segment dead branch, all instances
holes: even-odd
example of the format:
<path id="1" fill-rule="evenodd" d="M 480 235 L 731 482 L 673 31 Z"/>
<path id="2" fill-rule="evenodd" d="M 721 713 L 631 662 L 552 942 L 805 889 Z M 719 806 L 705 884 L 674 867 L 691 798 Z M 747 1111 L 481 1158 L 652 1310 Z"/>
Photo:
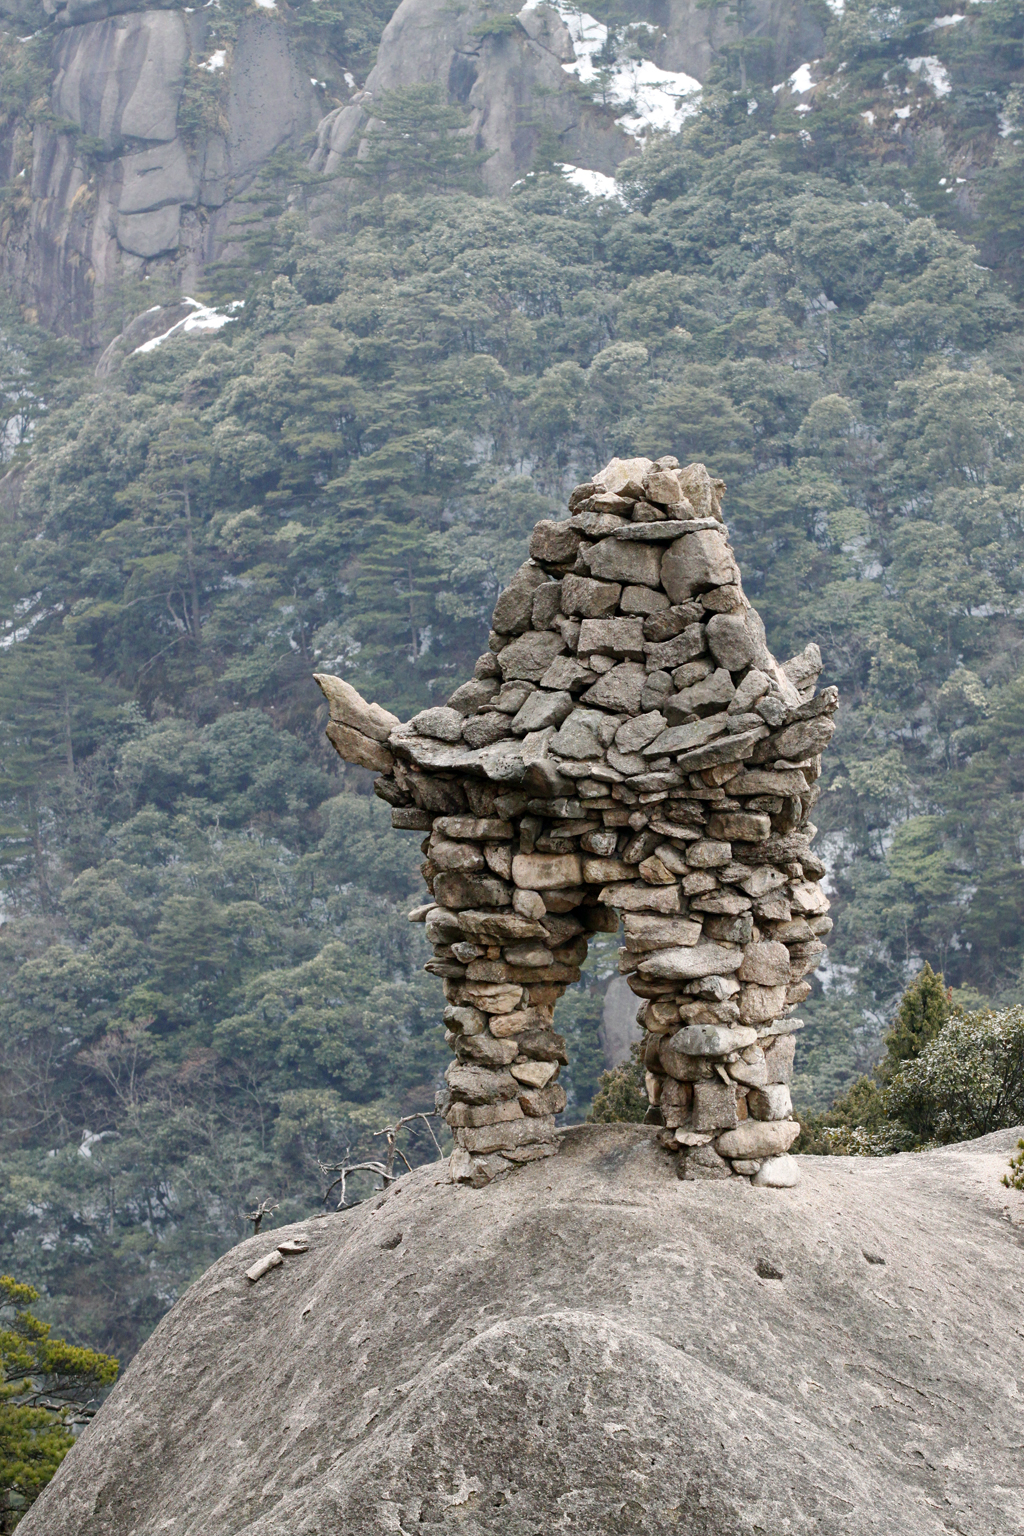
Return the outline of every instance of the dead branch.
<path id="1" fill-rule="evenodd" d="M 354 1163 L 350 1161 L 350 1149 L 346 1148 L 342 1162 L 328 1165 L 317 1159 L 321 1173 L 325 1180 L 332 1174 L 338 1175 L 326 1187 L 322 1202 L 325 1206 L 335 1188 L 341 1186 L 341 1197 L 336 1207 L 339 1211 L 347 1204 L 347 1178 L 357 1171 L 373 1172 L 381 1177 L 381 1190 L 388 1188 L 400 1175 L 394 1172 L 395 1157 L 400 1157 L 407 1171 L 412 1171 L 411 1163 L 397 1143 L 399 1134 L 416 1120 L 424 1120 L 440 1159 L 445 1156 L 430 1122 L 434 1115 L 423 1112 L 417 1113 L 401 1117 L 393 1124 L 374 1133 L 374 1137 L 385 1136 L 387 1145 L 387 1152 L 385 1161 L 369 1160 Z"/>
<path id="2" fill-rule="evenodd" d="M 259 1233 L 263 1217 L 270 1214 L 279 1207 L 268 1198 L 260 1202 L 253 1211 L 246 1213 L 245 1219 L 254 1222 L 253 1236 Z"/>

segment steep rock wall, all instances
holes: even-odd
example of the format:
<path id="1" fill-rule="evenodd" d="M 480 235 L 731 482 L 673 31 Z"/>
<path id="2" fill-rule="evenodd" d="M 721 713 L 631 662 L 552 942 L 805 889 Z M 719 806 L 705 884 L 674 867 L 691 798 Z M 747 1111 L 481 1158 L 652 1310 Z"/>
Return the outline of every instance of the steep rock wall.
<path id="1" fill-rule="evenodd" d="M 610 81 L 597 75 L 603 26 L 563 0 L 528 0 L 515 17 L 497 17 L 478 0 L 456 9 L 446 0 L 402 0 L 387 26 L 364 90 L 347 73 L 330 112 L 284 18 L 266 10 L 244 13 L 228 48 L 212 35 L 208 10 L 159 5 L 132 9 L 122 0 L 40 0 L 53 21 L 49 110 L 0 128 L 0 178 L 15 191 L 5 225 L 0 269 L 19 301 L 47 327 L 98 342 L 103 295 L 123 280 L 164 274 L 183 294 L 202 283 L 203 269 L 226 250 L 237 204 L 273 151 L 318 130 L 313 168 L 334 175 L 346 155 L 359 153 L 381 95 L 400 86 L 435 83 L 469 112 L 469 133 L 487 157 L 482 176 L 488 192 L 501 196 L 544 155 L 580 172 L 611 176 L 652 128 L 681 126 L 716 58 L 736 35 L 723 10 L 700 9 L 696 0 L 641 0 L 630 40 L 620 47 Z M 770 42 L 776 77 L 821 51 L 822 29 L 804 0 L 755 0 L 745 31 Z M 19 30 L 43 19 L 38 0 L 0 0 L 0 12 Z M 344 179 L 327 196 L 344 197 Z M 197 84 L 206 106 L 196 114 Z"/>
<path id="2" fill-rule="evenodd" d="M 702 85 L 716 57 L 737 32 L 721 12 L 699 8 L 695 0 L 647 0 L 637 6 L 634 25 L 644 36 L 651 71 L 619 64 L 610 83 L 594 81 L 585 61 L 604 29 L 569 4 L 526 2 L 507 31 L 485 32 L 489 12 L 479 3 L 457 9 L 444 0 L 402 0 L 382 37 L 377 63 L 360 98 L 328 115 L 320 125 L 314 165 L 328 173 L 336 171 L 344 155 L 357 150 L 373 117 L 373 104 L 383 93 L 415 83 L 437 83 L 468 109 L 476 146 L 490 154 L 482 172 L 487 191 L 500 196 L 531 169 L 539 147 L 557 145 L 557 156 L 565 165 L 609 175 L 636 150 L 650 127 L 678 126 L 681 116 L 667 122 L 668 103 Z M 746 34 L 771 40 L 777 74 L 822 50 L 823 30 L 802 0 L 755 0 Z M 661 98 L 656 106 L 626 102 L 632 87 L 646 83 Z"/>
<path id="3" fill-rule="evenodd" d="M 240 23 L 229 57 L 210 52 L 203 15 L 167 9 L 119 11 L 105 3 L 62 12 L 52 51 L 51 121 L 38 121 L 32 131 L 30 196 L 27 209 L 5 243 L 4 272 L 19 298 L 48 327 L 93 341 L 97 296 L 121 277 L 140 278 L 166 269 L 185 292 L 199 281 L 205 265 L 224 250 L 238 197 L 249 188 L 265 159 L 282 144 L 297 144 L 315 124 L 320 113 L 315 89 L 295 56 L 285 24 L 270 15 L 246 16 Z M 205 67 L 210 75 L 227 68 L 219 128 L 189 133 L 180 120 L 187 73 Z"/>

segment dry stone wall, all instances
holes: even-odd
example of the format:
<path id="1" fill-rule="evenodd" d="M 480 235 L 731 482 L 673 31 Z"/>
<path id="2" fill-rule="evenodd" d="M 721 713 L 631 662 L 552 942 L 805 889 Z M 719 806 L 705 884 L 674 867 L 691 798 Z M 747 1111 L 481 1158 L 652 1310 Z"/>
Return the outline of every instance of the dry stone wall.
<path id="1" fill-rule="evenodd" d="M 488 650 L 444 706 L 426 709 L 405 724 L 337 677 L 317 676 L 332 713 L 326 733 L 344 759 L 380 772 L 375 791 L 391 805 L 394 826 L 424 831 L 422 872 L 432 899 L 409 915 L 424 923 L 435 954 L 425 969 L 443 978 L 447 1040 L 455 1052 L 440 1105 L 456 1142 L 452 1177 L 479 1185 L 516 1164 L 556 1152 L 555 1118 L 567 1101 L 557 1077 L 568 1056 L 554 1025 L 554 1006 L 567 985 L 579 978 L 590 933 L 625 931 L 619 967 L 638 998 L 650 1112 L 684 1179 L 746 1178 L 777 1187 L 796 1182 L 796 1162 L 786 1154 L 799 1132 L 789 1096 L 797 1017 L 831 925 L 809 818 L 838 700 L 835 688 L 814 692 L 822 661 L 816 645 L 780 666 L 767 648 L 763 623 L 746 598 L 720 509 L 725 486 L 700 465 L 669 458 L 614 460 L 569 497 L 569 519 L 536 524 L 529 557 L 497 600 Z"/>

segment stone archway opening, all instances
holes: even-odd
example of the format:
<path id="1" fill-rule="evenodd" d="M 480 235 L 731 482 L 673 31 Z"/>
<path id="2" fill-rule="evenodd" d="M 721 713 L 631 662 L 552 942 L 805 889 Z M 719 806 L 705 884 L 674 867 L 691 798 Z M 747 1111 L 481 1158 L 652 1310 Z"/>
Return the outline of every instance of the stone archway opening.
<path id="1" fill-rule="evenodd" d="M 786 1153 L 799 1132 L 789 1095 L 798 1006 L 831 926 L 809 817 L 838 699 L 835 688 L 814 693 L 822 658 L 813 644 L 782 667 L 768 651 L 762 621 L 746 599 L 721 513 L 723 486 L 702 466 L 666 458 L 614 460 L 593 480 L 572 491 L 567 520 L 540 522 L 530 540 L 530 556 L 497 600 L 488 650 L 446 703 L 403 723 L 335 677 L 317 677 L 332 711 L 327 733 L 343 758 L 380 771 L 375 791 L 391 805 L 394 826 L 425 831 L 423 872 L 431 899 L 415 911 L 435 951 L 426 969 L 443 979 L 446 1037 L 454 1053 L 440 1105 L 456 1143 L 451 1177 L 479 1185 L 517 1164 L 557 1153 L 556 1118 L 567 1102 L 558 1074 L 568 1060 L 553 1012 L 567 985 L 579 979 L 590 933 L 623 931 L 620 971 L 637 997 L 651 1119 L 684 1178 L 744 1178 L 772 1186 L 795 1182 L 796 1166 Z"/>

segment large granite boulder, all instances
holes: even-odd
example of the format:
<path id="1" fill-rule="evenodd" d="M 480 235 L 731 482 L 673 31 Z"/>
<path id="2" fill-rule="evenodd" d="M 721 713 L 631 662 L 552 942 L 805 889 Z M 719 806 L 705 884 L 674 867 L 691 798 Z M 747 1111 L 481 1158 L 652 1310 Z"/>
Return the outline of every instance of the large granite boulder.
<path id="1" fill-rule="evenodd" d="M 421 1530 L 443 1536 L 531 1536 L 538 1532 L 807 1536 L 1008 1536 L 1022 1529 L 1020 1262 L 1024 1200 L 998 1183 L 1019 1130 L 938 1151 L 883 1159 L 803 1158 L 800 1188 L 759 1189 L 739 1179 L 679 1183 L 644 1127 L 605 1125 L 563 1132 L 560 1153 L 478 1190 L 448 1183 L 439 1164 L 424 1166 L 357 1208 L 252 1238 L 220 1259 L 167 1315 L 20 1527 L 18 1536 L 311 1536 L 315 1532 L 368 1536 Z M 245 1273 L 285 1239 L 309 1244 L 251 1283 Z"/>
<path id="2" fill-rule="evenodd" d="M 47 326 L 92 341 L 95 297 L 124 277 L 142 277 L 158 270 L 173 272 L 184 293 L 201 284 L 204 266 L 227 249 L 237 198 L 248 190 L 266 159 L 283 144 L 298 145 L 321 115 L 317 92 L 300 60 L 286 22 L 270 11 L 243 15 L 230 50 L 210 44 L 203 9 L 133 8 L 116 0 L 72 0 L 57 8 L 50 103 L 53 119 L 35 124 L 31 139 L 31 200 L 26 214 L 5 243 L 1 265 L 10 286 Z M 189 70 L 223 74 L 223 130 L 186 128 L 180 114 Z M 101 142 L 107 153 L 94 158 L 82 144 Z"/>

